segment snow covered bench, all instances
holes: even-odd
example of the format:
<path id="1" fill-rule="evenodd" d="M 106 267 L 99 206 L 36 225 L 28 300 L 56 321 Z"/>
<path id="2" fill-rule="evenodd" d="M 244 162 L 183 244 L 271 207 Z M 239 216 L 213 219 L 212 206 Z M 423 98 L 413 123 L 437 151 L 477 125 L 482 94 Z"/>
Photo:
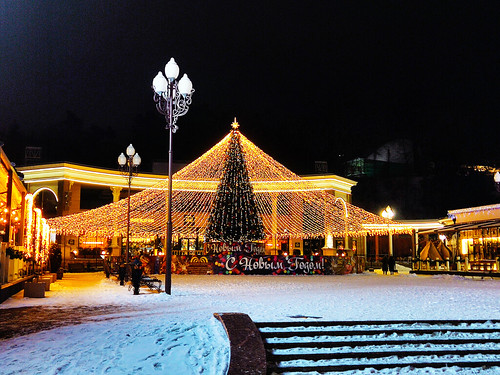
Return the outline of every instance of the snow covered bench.
<path id="1" fill-rule="evenodd" d="M 162 281 L 159 279 L 151 277 L 148 275 L 143 275 L 140 282 L 140 286 L 146 286 L 151 290 L 155 290 L 161 293 L 161 289 Z M 134 287 L 131 283 L 129 286 L 129 290 L 130 290 Z"/>
<path id="2" fill-rule="evenodd" d="M 159 292 L 161 292 L 161 286 L 162 282 L 160 279 L 149 277 L 151 276 L 145 275 L 141 277 L 141 286 L 146 286 L 151 290 L 156 290 Z"/>

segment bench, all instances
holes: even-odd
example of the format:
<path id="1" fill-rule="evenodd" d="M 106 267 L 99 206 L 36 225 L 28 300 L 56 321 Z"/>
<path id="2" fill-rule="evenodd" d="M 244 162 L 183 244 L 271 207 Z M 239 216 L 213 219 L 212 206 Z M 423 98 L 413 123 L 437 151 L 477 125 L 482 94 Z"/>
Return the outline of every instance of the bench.
<path id="1" fill-rule="evenodd" d="M 162 292 L 161 288 L 162 282 L 160 279 L 154 278 L 148 275 L 143 275 L 140 282 L 140 286 L 146 286 L 151 290 L 155 290 L 158 292 Z M 133 285 L 129 283 L 129 288 L 127 289 L 131 290 L 133 287 Z"/>
<path id="2" fill-rule="evenodd" d="M 84 272 L 86 271 L 84 263 L 69 263 L 68 266 L 68 272 Z"/>
<path id="3" fill-rule="evenodd" d="M 149 276 L 143 276 L 141 279 L 141 286 L 146 286 L 151 290 L 155 290 L 159 292 L 161 292 L 161 286 L 162 282 L 161 280 L 156 278 L 152 278 Z"/>

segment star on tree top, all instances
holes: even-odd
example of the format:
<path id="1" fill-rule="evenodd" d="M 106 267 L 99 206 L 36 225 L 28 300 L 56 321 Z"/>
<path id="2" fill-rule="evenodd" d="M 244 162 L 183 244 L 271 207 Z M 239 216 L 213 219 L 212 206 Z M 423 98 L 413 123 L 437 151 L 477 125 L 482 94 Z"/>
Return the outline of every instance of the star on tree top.
<path id="1" fill-rule="evenodd" d="M 238 129 L 239 125 L 239 122 L 238 124 L 237 120 L 235 116 L 234 121 L 231 125 L 233 129 Z"/>

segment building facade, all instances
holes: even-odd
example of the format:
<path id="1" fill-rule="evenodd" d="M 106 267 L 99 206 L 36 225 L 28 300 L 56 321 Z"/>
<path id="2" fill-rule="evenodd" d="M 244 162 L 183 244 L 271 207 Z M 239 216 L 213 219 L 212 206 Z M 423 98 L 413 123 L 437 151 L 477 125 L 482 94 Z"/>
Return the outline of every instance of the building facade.
<path id="1" fill-rule="evenodd" d="M 498 261 L 500 260 L 500 204 L 489 205 L 453 210 L 448 211 L 448 215 L 447 219 L 443 220 L 444 227 L 435 232 L 446 244 L 452 251 L 455 257 L 467 262 L 467 268 L 488 271 L 492 270 L 499 271 Z"/>
<path id="2" fill-rule="evenodd" d="M 16 170 L 0 146 L 0 283 L 0 303 L 10 296 L 22 289 L 24 282 L 32 278 L 35 272 L 40 272 L 46 270 L 50 240 L 48 228 L 45 220 L 42 216 L 42 210 L 35 207 L 32 194 L 28 193 L 22 181 L 22 174 Z"/>

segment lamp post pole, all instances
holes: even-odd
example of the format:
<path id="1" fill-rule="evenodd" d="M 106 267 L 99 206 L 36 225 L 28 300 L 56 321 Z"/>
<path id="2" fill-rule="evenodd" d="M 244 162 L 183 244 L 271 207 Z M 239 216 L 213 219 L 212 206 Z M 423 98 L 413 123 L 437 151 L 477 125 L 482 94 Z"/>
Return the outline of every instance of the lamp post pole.
<path id="1" fill-rule="evenodd" d="M 166 249 L 165 254 L 166 267 L 165 282 L 165 292 L 170 295 L 171 293 L 171 271 L 172 249 L 172 162 L 173 151 L 172 146 L 173 133 L 179 128 L 176 124 L 177 118 L 186 114 L 189 109 L 193 92 L 192 83 L 186 73 L 177 83 L 177 79 L 179 72 L 179 68 L 173 57 L 165 66 L 165 77 L 161 71 L 157 75 L 153 80 L 152 86 L 154 93 L 153 99 L 156 104 L 157 111 L 164 116 L 166 121 L 166 128 L 169 132 L 168 172 L 167 219 Z"/>
<path id="2" fill-rule="evenodd" d="M 130 203 L 131 183 L 134 175 L 137 175 L 137 169 L 141 162 L 141 159 L 138 153 L 136 153 L 134 148 L 131 143 L 126 149 L 127 157 L 122 152 L 118 158 L 118 162 L 122 171 L 122 173 L 126 176 L 128 185 L 127 210 L 127 228 L 126 251 L 126 264 L 130 263 L 129 262 L 130 234 Z"/>

